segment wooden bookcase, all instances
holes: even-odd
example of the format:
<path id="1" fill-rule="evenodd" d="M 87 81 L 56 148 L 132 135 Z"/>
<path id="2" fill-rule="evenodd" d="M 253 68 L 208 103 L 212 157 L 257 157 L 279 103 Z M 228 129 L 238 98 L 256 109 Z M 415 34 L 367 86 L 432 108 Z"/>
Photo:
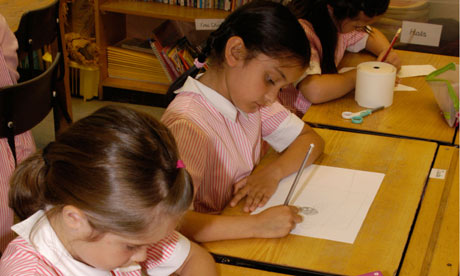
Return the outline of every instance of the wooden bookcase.
<path id="1" fill-rule="evenodd" d="M 107 53 L 106 48 L 127 37 L 129 33 L 134 31 L 139 33 L 140 31 L 149 32 L 157 25 L 164 20 L 169 19 L 188 22 L 193 22 L 198 18 L 225 18 L 230 12 L 214 9 L 205 9 L 186 7 L 153 2 L 148 2 L 128 0 L 95 0 L 95 13 L 96 41 L 100 51 L 100 72 L 99 97 L 102 98 L 102 90 L 104 86 L 160 94 L 164 94 L 169 86 L 147 82 L 116 78 L 112 78 L 108 76 L 107 65 Z M 138 22 L 148 22 L 144 24 Z"/>

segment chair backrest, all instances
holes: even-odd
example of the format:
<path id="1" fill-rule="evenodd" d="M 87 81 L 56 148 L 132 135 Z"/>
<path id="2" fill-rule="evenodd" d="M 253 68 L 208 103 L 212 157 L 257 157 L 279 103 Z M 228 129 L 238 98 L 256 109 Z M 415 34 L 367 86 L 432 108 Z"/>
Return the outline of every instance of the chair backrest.
<path id="1" fill-rule="evenodd" d="M 27 12 L 22 15 L 17 31 L 15 33 L 19 46 L 18 51 L 18 55 L 21 59 L 27 56 L 29 67 L 28 71 L 23 70 L 20 81 L 29 79 L 41 73 L 40 71 L 32 71 L 36 68 L 42 67 L 34 63 L 34 59 L 33 52 L 39 49 L 44 49 L 45 46 L 50 45 L 55 41 L 57 41 L 58 51 L 62 53 L 62 44 L 60 39 L 59 14 L 59 0 L 56 0 L 52 3 L 45 7 Z"/>
<path id="2" fill-rule="evenodd" d="M 18 40 L 20 52 L 40 49 L 44 45 L 49 45 L 57 38 L 59 31 L 59 26 L 58 22 L 59 16 L 59 1 L 57 0 L 55 2 L 45 7 L 27 12 L 22 15 L 18 28 L 15 34 Z"/>
<path id="3" fill-rule="evenodd" d="M 53 62 L 45 72 L 35 78 L 13 85 L 0 88 L 0 137 L 7 137 L 12 151 L 15 158 L 14 136 L 25 132 L 33 128 L 39 123 L 53 110 L 56 117 L 58 102 L 55 88 L 57 73 L 57 66 L 61 58 L 61 53 L 58 52 Z M 63 110 L 65 114 L 67 110 Z"/>

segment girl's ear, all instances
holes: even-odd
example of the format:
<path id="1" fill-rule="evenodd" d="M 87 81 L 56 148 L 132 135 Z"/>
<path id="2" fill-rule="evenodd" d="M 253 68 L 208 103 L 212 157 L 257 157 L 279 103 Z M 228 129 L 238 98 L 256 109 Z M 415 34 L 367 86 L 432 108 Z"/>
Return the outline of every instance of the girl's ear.
<path id="1" fill-rule="evenodd" d="M 244 61 L 246 56 L 246 48 L 244 44 L 244 42 L 241 37 L 237 36 L 231 36 L 227 41 L 225 51 L 225 57 L 227 64 L 231 67 L 233 67 Z"/>
<path id="2" fill-rule="evenodd" d="M 81 231 L 85 232 L 91 229 L 86 216 L 80 209 L 74 206 L 71 205 L 67 205 L 63 207 L 62 212 L 61 211 L 63 221 L 67 227 L 73 230 Z"/>

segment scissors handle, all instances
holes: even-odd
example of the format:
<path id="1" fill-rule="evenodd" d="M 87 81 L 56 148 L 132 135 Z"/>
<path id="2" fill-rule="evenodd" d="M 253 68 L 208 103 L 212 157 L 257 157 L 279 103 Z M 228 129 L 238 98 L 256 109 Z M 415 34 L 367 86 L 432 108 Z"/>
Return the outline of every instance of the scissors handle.
<path id="1" fill-rule="evenodd" d="M 355 116 L 351 118 L 351 122 L 355 124 L 359 124 L 363 122 L 363 117 L 361 116 Z"/>
<path id="2" fill-rule="evenodd" d="M 352 117 L 359 116 L 362 111 L 353 113 L 354 112 L 346 111 L 344 112 L 342 112 L 342 118 L 347 119 L 351 119 Z"/>

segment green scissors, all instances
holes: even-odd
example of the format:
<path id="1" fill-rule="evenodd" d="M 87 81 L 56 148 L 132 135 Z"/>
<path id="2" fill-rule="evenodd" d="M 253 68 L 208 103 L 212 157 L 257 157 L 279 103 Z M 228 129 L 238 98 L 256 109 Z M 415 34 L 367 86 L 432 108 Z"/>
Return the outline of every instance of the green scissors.
<path id="1" fill-rule="evenodd" d="M 359 124 L 363 122 L 363 117 L 367 116 L 371 114 L 376 111 L 380 110 L 384 108 L 384 106 L 380 106 L 378 107 L 364 110 L 354 113 L 348 111 L 342 112 L 342 117 L 345 119 L 351 119 L 351 122 L 357 124 Z"/>

